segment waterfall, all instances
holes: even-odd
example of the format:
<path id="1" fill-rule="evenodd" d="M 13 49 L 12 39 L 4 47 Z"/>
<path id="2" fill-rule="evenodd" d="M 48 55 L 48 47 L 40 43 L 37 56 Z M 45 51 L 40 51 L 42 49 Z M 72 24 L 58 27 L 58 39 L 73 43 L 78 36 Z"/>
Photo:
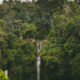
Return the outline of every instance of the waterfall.
<path id="1" fill-rule="evenodd" d="M 41 62 L 40 55 L 41 43 L 42 42 L 38 43 L 40 42 L 37 42 L 37 80 L 40 80 L 40 64 Z"/>
<path id="2" fill-rule="evenodd" d="M 8 70 L 5 70 L 5 76 L 8 77 Z"/>

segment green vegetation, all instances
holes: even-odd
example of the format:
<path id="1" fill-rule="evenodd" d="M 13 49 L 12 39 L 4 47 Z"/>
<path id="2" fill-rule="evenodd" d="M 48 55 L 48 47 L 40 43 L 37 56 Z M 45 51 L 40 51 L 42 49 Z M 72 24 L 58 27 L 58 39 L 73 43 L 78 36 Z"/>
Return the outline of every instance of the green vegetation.
<path id="1" fill-rule="evenodd" d="M 0 68 L 0 80 L 9 80 L 7 76 L 6 77 L 4 73 Z"/>
<path id="2" fill-rule="evenodd" d="M 41 57 L 41 80 L 80 80 L 80 5 L 76 2 L 69 2 L 66 0 L 38 0 L 37 2 L 27 3 L 26 2 L 22 3 L 16 0 L 15 1 L 11 0 L 8 1 L 4 0 L 4 2 L 1 6 L 0 4 L 0 69 L 1 69 L 3 70 L 8 69 L 9 73 L 9 76 L 10 80 L 35 80 L 37 79 L 36 66 L 37 46 L 37 41 L 44 41 L 42 47 L 40 55 Z M 1 70 L 0 71 L 0 75 L 4 76 L 4 74 Z M 0 80 L 4 80 L 5 80 L 3 76 L 3 79 L 1 79 L 1 78 L 0 76 Z"/>

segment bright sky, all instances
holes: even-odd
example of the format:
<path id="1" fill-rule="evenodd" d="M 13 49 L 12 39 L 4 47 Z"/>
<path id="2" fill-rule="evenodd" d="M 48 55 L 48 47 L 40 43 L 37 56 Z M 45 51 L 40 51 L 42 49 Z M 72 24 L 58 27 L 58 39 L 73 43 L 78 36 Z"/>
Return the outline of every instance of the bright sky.
<path id="1" fill-rule="evenodd" d="M 0 3 L 2 3 L 2 0 L 0 0 Z"/>
<path id="2" fill-rule="evenodd" d="M 0 0 L 0 4 L 1 4 L 3 0 Z M 26 0 L 21 0 L 24 1 Z M 31 1 L 33 0 L 29 0 Z"/>

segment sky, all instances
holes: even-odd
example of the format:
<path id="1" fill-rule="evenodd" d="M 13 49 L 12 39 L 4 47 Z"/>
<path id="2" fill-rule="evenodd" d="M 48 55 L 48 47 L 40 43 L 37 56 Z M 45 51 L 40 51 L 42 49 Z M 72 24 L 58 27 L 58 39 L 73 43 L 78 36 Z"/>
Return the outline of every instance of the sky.
<path id="1" fill-rule="evenodd" d="M 2 0 L 0 0 L 0 3 L 2 3 Z"/>
<path id="2" fill-rule="evenodd" d="M 0 4 L 1 4 L 3 0 L 0 0 Z M 26 0 L 22 0 L 24 1 Z M 32 0 L 30 0 L 30 1 L 31 1 Z"/>

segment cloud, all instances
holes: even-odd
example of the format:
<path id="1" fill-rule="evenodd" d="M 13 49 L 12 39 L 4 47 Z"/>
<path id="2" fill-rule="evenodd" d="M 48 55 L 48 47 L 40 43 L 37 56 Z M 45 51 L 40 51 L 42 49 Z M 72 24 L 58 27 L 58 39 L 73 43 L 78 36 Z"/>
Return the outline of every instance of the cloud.
<path id="1" fill-rule="evenodd" d="M 0 5 L 2 2 L 2 0 L 0 0 Z"/>
<path id="2" fill-rule="evenodd" d="M 0 5 L 3 1 L 4 0 L 0 0 Z M 21 1 L 25 1 L 27 0 L 23 0 Z M 31 1 L 33 0 L 28 0 Z M 7 0 L 7 1 L 8 1 L 9 0 Z M 36 1 L 37 1 L 38 0 L 36 0 Z"/>

